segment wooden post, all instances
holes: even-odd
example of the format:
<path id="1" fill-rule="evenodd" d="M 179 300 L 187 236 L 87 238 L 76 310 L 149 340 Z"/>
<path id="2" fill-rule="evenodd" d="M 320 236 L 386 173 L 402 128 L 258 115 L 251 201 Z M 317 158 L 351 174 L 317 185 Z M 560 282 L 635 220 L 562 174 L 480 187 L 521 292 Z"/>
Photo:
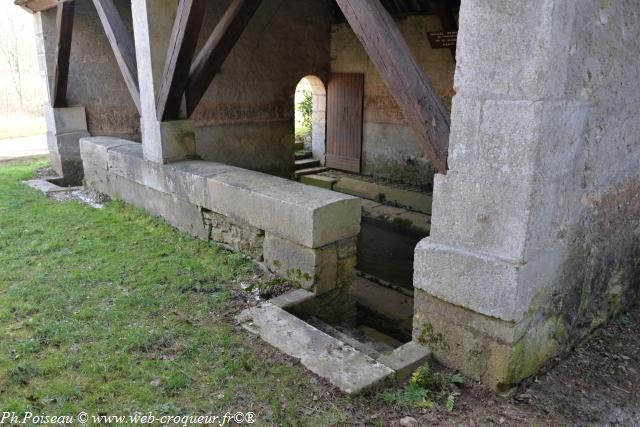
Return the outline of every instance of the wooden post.
<path id="1" fill-rule="evenodd" d="M 186 90 L 187 117 L 190 117 L 204 95 L 209 86 L 235 44 L 242 34 L 260 4 L 262 0 L 233 0 L 195 60 L 191 68 Z"/>
<path id="2" fill-rule="evenodd" d="M 441 173 L 446 173 L 447 167 L 448 145 L 450 126 L 450 114 L 436 92 L 430 80 L 416 61 L 393 19 L 378 0 L 336 0 L 344 15 L 364 47 L 370 58 L 408 122 L 419 135 L 422 147 L 436 169 Z"/>
<path id="3" fill-rule="evenodd" d="M 193 58 L 195 53 L 199 36 L 207 6 L 207 0 L 180 0 L 173 28 L 157 104 L 157 119 L 161 121 L 179 119 L 180 109 L 185 91 Z"/>
<path id="4" fill-rule="evenodd" d="M 54 75 L 52 99 L 52 106 L 55 108 L 62 108 L 66 106 L 66 99 L 70 57 L 75 9 L 75 5 L 74 1 L 68 1 L 57 4 L 56 29 L 56 58 L 54 66 Z"/>
<path id="5" fill-rule="evenodd" d="M 140 113 L 140 94 L 138 82 L 137 69 L 134 42 L 115 5 L 113 0 L 93 0 L 94 4 L 108 40 L 111 46 L 117 62 L 128 89 L 139 113 Z"/>

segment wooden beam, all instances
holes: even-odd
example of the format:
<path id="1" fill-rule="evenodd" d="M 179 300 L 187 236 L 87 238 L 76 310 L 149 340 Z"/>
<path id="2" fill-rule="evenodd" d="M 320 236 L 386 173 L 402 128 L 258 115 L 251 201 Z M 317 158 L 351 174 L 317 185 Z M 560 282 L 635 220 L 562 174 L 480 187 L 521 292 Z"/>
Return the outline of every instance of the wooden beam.
<path id="1" fill-rule="evenodd" d="M 137 72 L 137 67 L 134 42 L 115 5 L 113 0 L 93 0 L 96 10 L 114 54 L 118 65 L 136 107 L 140 114 L 140 95 Z"/>
<path id="2" fill-rule="evenodd" d="M 65 1 L 73 1 L 71 0 L 15 0 L 14 3 L 15 4 L 32 13 L 35 13 L 51 9 L 57 7 L 61 3 Z"/>
<path id="3" fill-rule="evenodd" d="M 59 3 L 57 7 L 56 26 L 56 57 L 54 67 L 54 75 L 52 99 L 52 106 L 55 108 L 62 108 L 66 106 L 66 99 L 72 38 L 75 9 L 75 4 L 73 0 L 67 2 Z"/>
<path id="4" fill-rule="evenodd" d="M 419 135 L 422 147 L 436 169 L 441 173 L 446 173 L 447 167 L 448 144 L 450 128 L 450 114 L 435 90 L 430 80 L 416 61 L 398 28 L 390 15 L 378 0 L 337 0 L 338 5 L 357 36 L 362 43 L 371 60 L 408 122 Z"/>
<path id="5" fill-rule="evenodd" d="M 186 96 L 187 116 L 190 117 L 202 98 L 233 47 L 240 37 L 260 4 L 262 0 L 233 0 L 195 60 L 191 68 L 186 90 Z"/>
<path id="6" fill-rule="evenodd" d="M 185 91 L 193 58 L 195 54 L 198 40 L 205 14 L 208 0 L 180 0 L 175 19 L 164 69 L 157 105 L 157 119 L 161 121 L 179 119 L 180 109 Z"/>

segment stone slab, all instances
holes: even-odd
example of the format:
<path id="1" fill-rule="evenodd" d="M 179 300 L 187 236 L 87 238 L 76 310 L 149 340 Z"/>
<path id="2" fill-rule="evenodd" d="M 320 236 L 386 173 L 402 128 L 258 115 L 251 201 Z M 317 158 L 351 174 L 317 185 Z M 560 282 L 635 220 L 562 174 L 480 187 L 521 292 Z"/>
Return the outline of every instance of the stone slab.
<path id="1" fill-rule="evenodd" d="M 302 289 L 295 289 L 273 298 L 269 302 L 283 309 L 287 309 L 309 301 L 316 297 L 315 293 Z"/>
<path id="2" fill-rule="evenodd" d="M 437 243 L 426 237 L 416 246 L 414 266 L 414 287 L 426 291 L 430 294 L 450 303 L 461 306 L 485 315 L 508 321 L 520 321 L 529 306 L 518 298 L 518 286 L 522 265 L 515 260 L 499 258 L 491 254 L 477 252 L 473 250 Z"/>
<path id="3" fill-rule="evenodd" d="M 423 193 L 390 186 L 349 177 L 340 177 L 333 187 L 333 190 L 375 201 L 381 201 L 425 213 L 431 213 L 432 198 L 430 195 Z"/>
<path id="4" fill-rule="evenodd" d="M 392 369 L 308 324 L 273 304 L 267 302 L 258 306 L 245 310 L 238 316 L 238 320 L 245 329 L 260 336 L 265 341 L 292 357 L 297 358 L 307 369 L 324 378 L 344 392 L 350 394 L 357 394 L 382 382 L 394 374 Z"/>
<path id="5" fill-rule="evenodd" d="M 432 359 L 432 354 L 428 347 L 413 341 L 410 341 L 397 348 L 389 354 L 382 355 L 378 360 L 385 365 L 396 371 L 396 380 L 400 382 L 405 380 L 417 369 Z"/>
<path id="6" fill-rule="evenodd" d="M 269 269 L 289 279 L 297 282 L 305 289 L 310 289 L 315 286 L 316 294 L 323 293 L 336 287 L 338 264 L 337 244 L 330 245 L 320 248 L 308 248 L 278 237 L 268 232 L 265 237 L 263 248 L 264 260 Z"/>
<path id="7" fill-rule="evenodd" d="M 407 329 L 411 330 L 411 323 L 413 316 L 413 298 L 393 290 L 377 284 L 365 278 L 357 276 L 355 281 L 356 285 L 356 293 L 358 302 L 368 309 L 379 313 L 388 318 L 407 323 Z"/>
<path id="8" fill-rule="evenodd" d="M 328 189 L 332 189 L 334 184 L 337 180 L 337 178 L 320 175 L 312 174 L 310 175 L 304 175 L 300 177 L 300 181 L 304 184 L 310 185 L 322 188 Z"/>
<path id="9" fill-rule="evenodd" d="M 123 145 L 134 144 L 134 142 L 123 139 L 110 137 L 89 137 L 80 139 L 80 145 L 81 155 L 83 162 L 89 162 L 105 170 L 108 170 L 108 151 L 112 148 Z"/>
<path id="10" fill-rule="evenodd" d="M 82 187 L 61 187 L 43 179 L 37 179 L 33 180 L 23 181 L 24 184 L 41 192 L 47 196 L 54 193 L 61 192 L 69 192 L 77 190 Z"/>
<path id="11" fill-rule="evenodd" d="M 361 211 L 359 199 L 349 196 L 257 172 L 235 168 L 228 172 L 207 178 L 208 190 L 208 208 L 222 214 L 241 219 L 254 226 L 283 238 L 307 247 L 316 248 L 359 234 Z"/>
<path id="12" fill-rule="evenodd" d="M 144 159 L 141 144 L 110 138 L 83 138 L 81 147 L 83 159 L 109 170 L 110 174 L 118 175 L 158 191 L 166 193 L 263 230 L 306 247 L 317 248 L 358 234 L 360 230 L 360 200 L 350 196 L 257 172 L 212 162 L 196 161 L 179 162 L 169 165 L 162 165 Z"/>

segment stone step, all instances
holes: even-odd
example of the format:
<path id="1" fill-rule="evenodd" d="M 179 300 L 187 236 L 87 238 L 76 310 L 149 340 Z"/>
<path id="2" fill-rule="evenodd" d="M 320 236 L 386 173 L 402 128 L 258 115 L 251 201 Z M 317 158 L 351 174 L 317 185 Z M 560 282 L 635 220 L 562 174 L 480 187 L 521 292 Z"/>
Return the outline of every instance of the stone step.
<path id="1" fill-rule="evenodd" d="M 393 377 L 395 370 L 388 367 L 353 347 L 333 337 L 298 318 L 281 308 L 269 302 L 264 302 L 257 306 L 244 310 L 237 318 L 240 325 L 247 330 L 259 336 L 268 343 L 292 357 L 299 359 L 301 364 L 314 373 L 324 378 L 344 392 L 350 394 L 356 394 L 362 392 L 387 379 Z"/>
<path id="2" fill-rule="evenodd" d="M 295 160 L 300 160 L 307 159 L 312 157 L 312 152 L 309 150 L 299 150 L 295 151 Z"/>
<path id="3" fill-rule="evenodd" d="M 333 177 L 315 174 L 308 175 L 304 175 L 300 177 L 300 182 L 305 184 L 327 189 L 332 189 L 334 183 L 337 182 L 337 179 Z"/>
<path id="4" fill-rule="evenodd" d="M 298 180 L 303 176 L 307 175 L 318 174 L 326 171 L 330 169 L 325 167 L 317 166 L 318 167 L 313 167 L 297 170 L 296 170 L 295 174 L 295 178 Z"/>
<path id="5" fill-rule="evenodd" d="M 319 160 L 311 158 L 307 158 L 307 159 L 296 160 L 295 163 L 295 169 L 298 170 L 321 166 Z"/>

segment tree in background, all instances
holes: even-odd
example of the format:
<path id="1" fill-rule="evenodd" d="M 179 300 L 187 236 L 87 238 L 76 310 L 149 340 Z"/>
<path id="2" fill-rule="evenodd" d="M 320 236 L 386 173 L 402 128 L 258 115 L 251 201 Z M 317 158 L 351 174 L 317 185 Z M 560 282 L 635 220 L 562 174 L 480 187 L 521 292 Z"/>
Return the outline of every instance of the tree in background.
<path id="1" fill-rule="evenodd" d="M 24 98 L 22 82 L 22 75 L 25 70 L 23 65 L 25 54 L 20 38 L 20 34 L 25 34 L 25 30 L 24 26 L 5 16 L 0 25 L 3 30 L 0 34 L 0 52 L 9 68 L 14 87 L 19 103 L 20 112 L 24 111 Z"/>

